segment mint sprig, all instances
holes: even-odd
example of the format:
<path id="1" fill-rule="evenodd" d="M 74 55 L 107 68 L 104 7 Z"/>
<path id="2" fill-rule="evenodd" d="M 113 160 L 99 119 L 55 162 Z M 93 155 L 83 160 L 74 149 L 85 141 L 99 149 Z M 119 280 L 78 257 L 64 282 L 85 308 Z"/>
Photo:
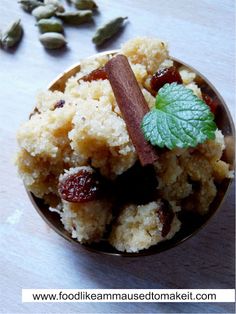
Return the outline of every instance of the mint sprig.
<path id="1" fill-rule="evenodd" d="M 155 108 L 144 116 L 141 127 L 145 137 L 152 145 L 162 147 L 166 146 L 167 148 L 172 149 L 177 147 L 181 148 L 194 147 L 198 144 L 205 142 L 208 139 L 214 139 L 215 135 L 216 125 L 214 121 L 214 116 L 211 112 L 209 107 L 203 101 L 193 94 L 193 91 L 180 84 L 174 83 L 170 84 L 165 84 L 157 93 Z"/>

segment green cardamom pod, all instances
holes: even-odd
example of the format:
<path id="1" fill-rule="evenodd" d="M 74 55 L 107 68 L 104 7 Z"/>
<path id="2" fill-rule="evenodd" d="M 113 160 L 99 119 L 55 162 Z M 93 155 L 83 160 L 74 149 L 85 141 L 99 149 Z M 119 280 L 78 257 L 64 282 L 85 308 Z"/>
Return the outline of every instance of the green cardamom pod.
<path id="1" fill-rule="evenodd" d="M 53 5 L 55 6 L 57 10 L 55 11 L 60 12 L 64 12 L 65 10 L 64 6 L 62 5 L 60 1 L 56 0 L 44 0 L 44 5 Z"/>
<path id="2" fill-rule="evenodd" d="M 92 19 L 93 14 L 91 10 L 82 10 L 84 11 L 66 12 L 62 13 L 58 13 L 55 15 L 64 21 L 64 22 L 69 24 L 78 25 L 88 22 L 90 22 Z"/>
<path id="3" fill-rule="evenodd" d="M 73 2 L 75 6 L 78 10 L 93 10 L 98 8 L 97 3 L 96 5 L 95 1 L 91 0 L 73 0 Z"/>
<path id="4" fill-rule="evenodd" d="M 123 25 L 123 22 L 129 17 L 118 17 L 103 25 L 102 27 L 98 28 L 95 34 L 92 39 L 92 42 L 97 45 L 101 45 L 102 44 L 107 40 L 117 33 L 119 30 Z"/>
<path id="5" fill-rule="evenodd" d="M 41 2 L 37 0 L 19 0 L 18 2 L 25 11 L 31 13 L 36 7 L 41 6 L 42 6 L 42 2 Z"/>
<path id="6" fill-rule="evenodd" d="M 20 19 L 18 19 L 18 20 L 12 23 L 2 35 L 1 38 L 1 45 L 5 48 L 10 48 L 14 46 L 21 40 L 23 32 L 23 28 L 22 28 Z"/>
<path id="7" fill-rule="evenodd" d="M 66 45 L 67 41 L 66 43 L 65 37 L 61 34 L 54 32 L 48 32 L 39 36 L 39 39 L 43 46 L 47 49 L 57 49 L 62 47 Z"/>
<path id="8" fill-rule="evenodd" d="M 38 21 L 37 26 L 38 26 L 41 33 L 52 32 L 59 32 L 57 33 L 63 32 L 63 25 L 61 21 L 61 20 L 58 19 L 53 17 L 54 18 L 46 19 L 42 19 Z"/>
<path id="9" fill-rule="evenodd" d="M 39 6 L 32 11 L 32 15 L 38 20 L 45 18 L 49 18 L 53 16 L 57 10 L 57 9 L 54 5 L 48 4 L 50 5 L 40 6 Z"/>

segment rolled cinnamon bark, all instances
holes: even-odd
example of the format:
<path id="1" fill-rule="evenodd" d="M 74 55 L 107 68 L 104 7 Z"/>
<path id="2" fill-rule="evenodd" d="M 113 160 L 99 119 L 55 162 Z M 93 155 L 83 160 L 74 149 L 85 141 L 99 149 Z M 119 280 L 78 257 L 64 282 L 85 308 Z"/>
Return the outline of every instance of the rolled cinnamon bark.
<path id="1" fill-rule="evenodd" d="M 158 159 L 158 155 L 156 149 L 149 143 L 146 140 L 141 129 L 141 123 L 144 116 L 149 110 L 149 108 L 127 59 L 124 55 L 117 55 L 107 62 L 105 69 L 116 99 L 124 120 L 125 120 L 127 129 L 130 137 L 135 148 L 140 161 L 143 166 L 154 163 Z"/>

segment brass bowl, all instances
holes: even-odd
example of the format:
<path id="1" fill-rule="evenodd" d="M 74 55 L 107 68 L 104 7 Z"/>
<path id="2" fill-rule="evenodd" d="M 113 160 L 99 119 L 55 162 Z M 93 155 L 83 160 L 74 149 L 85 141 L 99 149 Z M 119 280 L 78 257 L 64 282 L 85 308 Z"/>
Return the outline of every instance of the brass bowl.
<path id="1" fill-rule="evenodd" d="M 217 194 L 213 202 L 210 206 L 209 212 L 206 215 L 202 216 L 190 213 L 186 213 L 181 217 L 182 225 L 181 229 L 172 239 L 164 241 L 154 246 L 136 253 L 119 252 L 108 243 L 106 239 L 101 240 L 99 243 L 87 244 L 80 244 L 77 240 L 73 239 L 69 233 L 65 230 L 58 214 L 49 210 L 48 205 L 44 204 L 43 200 L 36 197 L 30 192 L 27 192 L 33 204 L 37 211 L 47 224 L 55 231 L 64 238 L 91 251 L 103 254 L 118 256 L 134 257 L 143 256 L 159 253 L 175 246 L 183 242 L 195 234 L 204 226 L 223 203 L 229 189 L 232 179 L 226 179 L 217 186 L 218 190 Z M 204 92 L 214 99 L 218 103 L 218 107 L 216 115 L 216 120 L 217 126 L 221 129 L 226 141 L 226 148 L 222 159 L 231 165 L 233 170 L 234 164 L 234 144 L 235 134 L 233 121 L 229 111 L 224 101 L 218 92 L 205 77 L 193 68 L 174 58 L 171 58 L 174 60 L 175 66 L 179 67 L 183 65 L 185 66 L 197 74 L 196 80 L 202 91 Z M 60 91 L 64 91 L 66 80 L 80 71 L 80 63 L 77 63 L 61 74 L 52 82 L 49 84 L 48 89 L 52 91 L 58 90 Z M 116 49 L 112 51 L 104 52 L 91 57 L 99 56 L 107 54 L 112 55 L 118 52 Z"/>

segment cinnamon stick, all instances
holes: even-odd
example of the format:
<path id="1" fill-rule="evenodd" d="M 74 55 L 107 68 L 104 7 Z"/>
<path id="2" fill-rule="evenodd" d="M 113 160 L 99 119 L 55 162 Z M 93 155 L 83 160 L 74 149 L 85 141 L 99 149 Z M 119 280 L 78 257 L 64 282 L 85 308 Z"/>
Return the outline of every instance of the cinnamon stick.
<path id="1" fill-rule="evenodd" d="M 157 152 L 151 144 L 147 142 L 142 132 L 141 127 L 141 123 L 144 116 L 149 110 L 149 108 L 142 93 L 137 81 L 127 59 L 124 55 L 117 55 L 107 62 L 105 69 L 112 88 L 117 102 L 120 109 L 123 117 L 126 123 L 127 130 L 135 148 L 142 166 L 154 163 L 158 158 Z"/>

